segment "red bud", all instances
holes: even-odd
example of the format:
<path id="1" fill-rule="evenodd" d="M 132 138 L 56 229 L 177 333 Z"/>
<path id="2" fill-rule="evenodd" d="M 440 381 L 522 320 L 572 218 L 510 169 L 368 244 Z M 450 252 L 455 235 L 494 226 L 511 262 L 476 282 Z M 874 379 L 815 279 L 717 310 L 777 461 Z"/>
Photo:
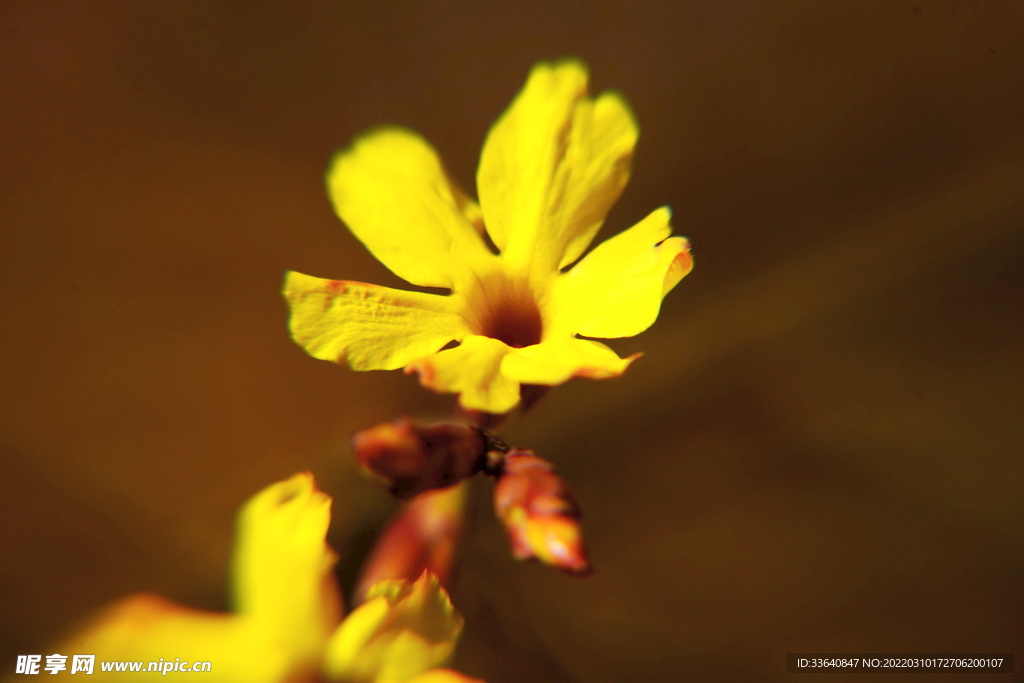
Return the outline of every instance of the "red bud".
<path id="1" fill-rule="evenodd" d="M 442 584 L 448 589 L 454 572 L 456 555 L 463 528 L 463 512 L 466 496 L 465 483 L 444 489 L 422 493 L 403 505 L 380 535 L 373 549 L 363 565 L 355 591 L 355 603 L 359 604 L 369 589 L 380 581 L 388 579 L 404 579 L 410 582 L 415 581 L 426 569 L 437 576 Z"/>
<path id="2" fill-rule="evenodd" d="M 427 490 L 447 487 L 479 471 L 482 465 L 482 458 L 489 444 L 478 429 L 465 424 L 445 423 L 428 426 L 417 425 L 405 417 L 356 433 L 353 440 L 357 460 L 364 469 L 387 486 L 394 496 L 405 499 Z"/>
<path id="3" fill-rule="evenodd" d="M 584 575 L 591 570 L 579 523 L 581 513 L 573 497 L 550 463 L 528 450 L 512 449 L 506 456 L 494 492 L 495 511 L 505 526 L 508 533 L 514 556 L 519 559 L 537 558 L 543 562 L 575 574 Z"/>

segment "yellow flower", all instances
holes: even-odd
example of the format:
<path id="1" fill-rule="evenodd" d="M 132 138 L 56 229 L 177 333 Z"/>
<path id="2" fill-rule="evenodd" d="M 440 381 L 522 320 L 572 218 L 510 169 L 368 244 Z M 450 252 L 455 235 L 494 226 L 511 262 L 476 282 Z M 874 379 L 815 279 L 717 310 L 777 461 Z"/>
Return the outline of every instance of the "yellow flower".
<path id="1" fill-rule="evenodd" d="M 463 625 L 463 619 L 454 609 L 444 590 L 433 575 L 426 572 L 412 585 L 403 580 L 389 580 L 378 583 L 368 592 L 365 602 L 347 618 L 333 636 L 328 646 L 325 671 L 332 680 L 357 681 L 406 681 L 450 659 Z"/>
<path id="2" fill-rule="evenodd" d="M 620 375 L 634 358 L 621 359 L 606 345 L 578 337 L 616 338 L 636 335 L 653 324 L 664 296 L 693 267 L 686 238 L 670 236 L 670 209 L 662 207 L 633 227 L 599 245 L 568 271 L 561 272 L 583 255 L 627 182 L 638 127 L 622 95 L 613 92 L 587 97 L 587 68 L 576 60 L 536 64 L 518 96 L 488 133 L 477 173 L 479 205 L 458 188 L 443 167 L 435 150 L 414 131 L 389 126 L 368 132 L 336 156 L 326 176 L 335 211 L 373 255 L 396 274 L 416 286 L 450 289 L 450 295 L 403 291 L 363 283 L 322 279 L 294 272 L 287 273 L 283 292 L 291 307 L 290 327 L 294 339 L 314 357 L 346 364 L 357 370 L 405 368 L 419 373 L 421 384 L 434 390 L 459 393 L 462 406 L 493 413 L 506 413 L 519 402 L 521 384 L 558 385 L 573 377 L 607 378 Z M 501 253 L 493 254 L 484 241 L 484 230 Z M 453 340 L 461 345 L 441 350 Z"/>
<path id="3" fill-rule="evenodd" d="M 321 680 L 355 683 L 469 683 L 477 680 L 440 667 L 451 657 L 464 623 L 435 577 L 426 572 L 416 582 L 382 581 L 370 591 L 365 602 L 342 621 L 342 604 L 333 571 L 336 555 L 324 541 L 330 519 L 330 498 L 317 490 L 308 472 L 269 486 L 248 501 L 239 513 L 236 545 L 233 560 L 234 613 L 213 613 L 190 609 L 153 595 L 135 595 L 120 602 L 62 645 L 68 652 L 96 654 L 95 675 L 121 680 L 124 672 L 102 672 L 100 662 L 139 661 L 145 671 L 149 662 L 210 662 L 211 668 L 201 677 L 211 683 L 278 683 Z"/>

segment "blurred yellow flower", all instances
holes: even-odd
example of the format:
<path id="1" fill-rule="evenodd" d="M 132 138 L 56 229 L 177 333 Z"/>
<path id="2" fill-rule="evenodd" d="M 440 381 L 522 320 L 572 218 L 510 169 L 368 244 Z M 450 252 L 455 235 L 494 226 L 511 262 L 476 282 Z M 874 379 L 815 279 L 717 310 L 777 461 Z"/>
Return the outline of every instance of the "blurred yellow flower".
<path id="1" fill-rule="evenodd" d="M 412 585 L 402 579 L 378 582 L 367 594 L 366 601 L 347 618 L 337 630 L 328 645 L 325 670 L 331 680 L 356 681 L 405 681 L 450 659 L 463 625 L 463 619 L 454 609 L 446 593 L 435 576 L 425 573 Z"/>
<path id="2" fill-rule="evenodd" d="M 71 652 L 95 654 L 97 662 L 124 661 L 154 662 L 158 661 L 211 662 L 211 669 L 201 677 L 211 683 L 277 683 L 322 680 L 350 683 L 468 683 L 479 680 L 439 667 L 451 658 L 464 622 L 435 577 L 426 572 L 416 582 L 382 581 L 370 591 L 365 602 L 342 621 L 342 601 L 332 569 L 337 557 L 324 540 L 330 520 L 331 498 L 316 489 L 312 476 L 306 472 L 270 486 L 251 498 L 240 511 L 233 563 L 234 613 L 195 611 L 154 595 L 134 595 L 111 607 L 93 623 L 62 644 Z M 93 675 L 123 680 L 124 672 L 104 672 L 97 663 Z"/>
<path id="3" fill-rule="evenodd" d="M 573 377 L 607 378 L 620 375 L 634 358 L 621 359 L 606 345 L 577 337 L 617 338 L 637 335 L 655 322 L 663 296 L 693 267 L 686 238 L 671 236 L 669 208 L 660 208 L 633 227 L 602 243 L 565 273 L 561 271 L 583 255 L 627 182 L 638 128 L 623 96 L 613 92 L 587 97 L 587 68 L 577 60 L 536 64 L 518 96 L 488 133 L 477 173 L 479 205 L 458 188 L 443 167 L 435 150 L 415 132 L 394 126 L 369 131 L 336 156 L 327 174 L 328 190 L 337 213 L 372 254 L 397 275 L 417 286 L 450 289 L 450 295 L 403 291 L 358 282 L 327 280 L 289 271 L 283 291 L 291 307 L 291 335 L 311 355 L 362 370 L 403 368 L 419 373 L 421 384 L 434 390 L 459 393 L 462 407 L 494 413 L 509 412 L 520 400 L 520 384 L 558 385 Z M 484 240 L 484 230 L 500 252 L 494 255 Z M 458 347 L 441 349 L 454 340 Z"/>

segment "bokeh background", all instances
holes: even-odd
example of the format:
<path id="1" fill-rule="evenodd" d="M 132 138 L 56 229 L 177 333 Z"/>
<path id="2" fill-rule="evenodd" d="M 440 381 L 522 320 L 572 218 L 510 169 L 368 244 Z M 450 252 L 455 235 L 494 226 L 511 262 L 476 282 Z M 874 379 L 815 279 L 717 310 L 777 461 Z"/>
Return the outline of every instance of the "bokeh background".
<path id="1" fill-rule="evenodd" d="M 437 146 L 455 177 L 470 190 L 483 137 L 537 60 L 577 54 L 591 64 L 593 89 L 622 89 L 643 126 L 631 182 L 600 236 L 626 228 L 663 203 L 673 205 L 677 232 L 693 239 L 696 268 L 669 296 L 654 329 L 613 347 L 646 354 L 618 381 L 575 381 L 551 393 L 503 435 L 554 460 L 580 497 L 597 574 L 583 581 L 511 560 L 480 481 L 475 520 L 455 596 L 468 621 L 456 666 L 491 682 L 782 681 L 791 651 L 1024 652 L 1024 11 L 1020 2 L 521 2 L 48 2 L 4 1 L 0 15 L 0 310 L 0 668 L 12 673 L 16 654 L 39 653 L 100 606 L 132 591 L 149 590 L 198 607 L 223 609 L 234 512 L 251 493 L 298 470 L 311 469 L 335 500 L 331 542 L 344 556 L 340 570 L 346 581 L 394 504 L 353 470 L 350 433 L 401 414 L 441 417 L 452 405 L 400 373 L 357 373 L 309 357 L 288 339 L 279 289 L 284 269 L 402 287 L 347 231 L 330 209 L 321 178 L 331 154 L 369 126 L 397 122 L 420 131 Z"/>

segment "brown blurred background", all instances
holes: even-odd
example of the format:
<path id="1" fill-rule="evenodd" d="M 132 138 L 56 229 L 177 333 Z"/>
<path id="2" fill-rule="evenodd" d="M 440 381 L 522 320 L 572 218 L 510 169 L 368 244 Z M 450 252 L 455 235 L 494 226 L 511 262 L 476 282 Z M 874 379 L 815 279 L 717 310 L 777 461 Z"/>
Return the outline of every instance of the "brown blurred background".
<path id="1" fill-rule="evenodd" d="M 674 206 L 676 231 L 692 238 L 697 267 L 668 298 L 653 330 L 612 346 L 646 354 L 618 381 L 576 381 L 555 391 L 504 436 L 555 461 L 580 497 L 598 574 L 583 581 L 511 560 L 480 481 L 476 522 L 455 598 L 468 620 L 456 667 L 491 681 L 783 681 L 786 651 L 1015 652 L 1024 657 L 1024 276 L 1024 11 L 1020 2 L 529 2 L 525 3 L 161 2 L 4 2 L 0 14 L 0 397 L 0 667 L 11 672 L 16 654 L 37 653 L 98 607 L 131 591 L 153 590 L 194 606 L 223 609 L 233 515 L 246 496 L 298 470 L 311 469 L 335 500 L 331 541 L 342 553 L 346 581 L 393 503 L 354 472 L 347 441 L 353 431 L 399 415 L 442 416 L 452 399 L 428 394 L 402 373 L 356 373 L 312 359 L 289 341 L 279 289 L 283 270 L 402 286 L 332 216 L 321 177 L 331 153 L 369 125 L 392 122 L 418 129 L 437 146 L 454 175 L 470 189 L 483 136 L 537 60 L 575 54 L 591 63 L 593 88 L 624 90 L 643 127 L 632 181 L 601 234 L 615 234 L 664 203 Z"/>

